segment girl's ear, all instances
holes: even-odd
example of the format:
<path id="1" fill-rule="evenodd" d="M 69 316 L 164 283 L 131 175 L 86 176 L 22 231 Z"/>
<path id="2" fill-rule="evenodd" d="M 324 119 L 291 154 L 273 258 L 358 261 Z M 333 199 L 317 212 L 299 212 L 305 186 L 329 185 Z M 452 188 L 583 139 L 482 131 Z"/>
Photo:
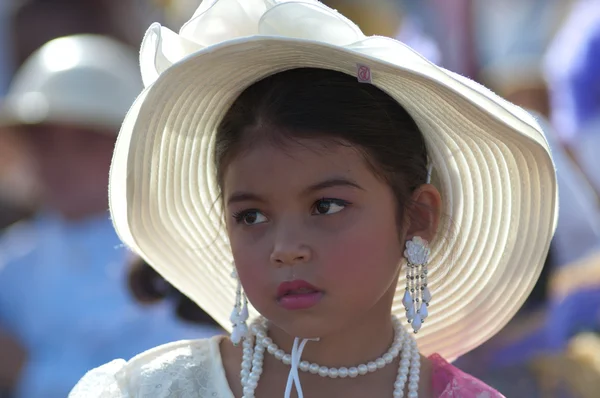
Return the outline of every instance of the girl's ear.
<path id="1" fill-rule="evenodd" d="M 441 215 L 441 210 L 442 202 L 440 193 L 432 184 L 424 184 L 413 191 L 407 211 L 407 223 L 406 240 L 410 239 L 416 235 L 430 242 L 432 241 L 436 234 L 438 229 Z"/>

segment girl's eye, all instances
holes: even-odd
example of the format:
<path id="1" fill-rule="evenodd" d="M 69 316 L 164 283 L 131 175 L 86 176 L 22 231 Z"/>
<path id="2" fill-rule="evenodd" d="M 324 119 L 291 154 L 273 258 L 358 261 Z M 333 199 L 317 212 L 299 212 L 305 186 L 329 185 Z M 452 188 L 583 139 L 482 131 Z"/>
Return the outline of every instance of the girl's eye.
<path id="1" fill-rule="evenodd" d="M 314 207 L 313 214 L 318 215 L 330 215 L 339 212 L 349 205 L 349 203 L 345 201 L 337 199 L 321 199 L 315 203 Z"/>
<path id="2" fill-rule="evenodd" d="M 267 221 L 267 218 L 261 213 L 257 210 L 245 210 L 245 211 L 234 213 L 233 216 L 237 224 L 244 224 L 249 226 L 263 223 Z"/>

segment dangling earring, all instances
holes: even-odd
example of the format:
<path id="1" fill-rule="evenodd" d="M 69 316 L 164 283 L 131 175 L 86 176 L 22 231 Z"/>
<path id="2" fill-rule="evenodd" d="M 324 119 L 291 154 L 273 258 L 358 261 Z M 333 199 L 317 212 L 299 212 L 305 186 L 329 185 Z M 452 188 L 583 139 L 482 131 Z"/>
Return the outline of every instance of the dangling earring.
<path id="1" fill-rule="evenodd" d="M 418 332 L 428 315 L 428 308 L 431 298 L 431 294 L 428 289 L 427 278 L 428 271 L 427 266 L 429 260 L 430 250 L 427 241 L 416 236 L 406 242 L 406 248 L 404 255 L 407 260 L 406 290 L 403 299 L 403 303 L 405 307 L 408 321 L 412 326 L 415 333 Z"/>
<path id="2" fill-rule="evenodd" d="M 248 306 L 248 301 L 246 296 L 243 292 L 241 283 L 236 270 L 234 269 L 231 275 L 231 277 L 237 280 L 236 297 L 234 308 L 230 317 L 233 328 L 230 338 L 233 344 L 236 346 L 244 339 L 248 337 L 248 330 L 247 321 L 249 317 Z"/>

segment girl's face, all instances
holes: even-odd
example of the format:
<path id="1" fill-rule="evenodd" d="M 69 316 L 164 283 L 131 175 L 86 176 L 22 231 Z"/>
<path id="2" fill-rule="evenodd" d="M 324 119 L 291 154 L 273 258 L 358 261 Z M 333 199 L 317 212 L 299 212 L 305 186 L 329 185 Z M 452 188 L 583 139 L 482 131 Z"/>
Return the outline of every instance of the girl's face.
<path id="1" fill-rule="evenodd" d="M 397 281 L 404 239 L 398 232 L 396 200 L 390 188 L 374 175 L 361 155 L 350 146 L 336 145 L 313 140 L 287 144 L 283 150 L 268 143 L 259 144 L 237 156 L 227 167 L 224 174 L 223 191 L 227 228 L 238 273 L 249 300 L 261 314 L 290 335 L 302 337 L 324 336 L 357 322 L 363 322 L 373 316 L 388 316 Z"/>

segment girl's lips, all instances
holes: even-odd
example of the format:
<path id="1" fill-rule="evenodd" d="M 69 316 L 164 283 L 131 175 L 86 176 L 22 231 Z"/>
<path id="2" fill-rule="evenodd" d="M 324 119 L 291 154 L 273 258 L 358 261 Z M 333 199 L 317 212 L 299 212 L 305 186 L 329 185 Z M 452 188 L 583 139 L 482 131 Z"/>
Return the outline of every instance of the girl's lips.
<path id="1" fill-rule="evenodd" d="M 290 310 L 297 310 L 310 308 L 317 304 L 323 296 L 323 292 L 321 290 L 307 282 L 302 280 L 296 280 L 289 282 L 285 282 L 280 285 L 277 291 L 277 302 L 284 308 Z"/>
<path id="2" fill-rule="evenodd" d="M 280 284 L 277 290 L 277 298 L 278 300 L 285 296 L 291 295 L 306 294 L 318 292 L 321 292 L 321 290 L 307 282 L 303 280 L 293 280 L 295 281 L 284 282 Z"/>
<path id="3" fill-rule="evenodd" d="M 311 293 L 307 293 L 291 294 L 282 296 L 278 301 L 279 305 L 288 310 L 298 310 L 307 309 L 312 307 L 318 304 L 323 296 L 323 292 L 315 291 Z"/>

